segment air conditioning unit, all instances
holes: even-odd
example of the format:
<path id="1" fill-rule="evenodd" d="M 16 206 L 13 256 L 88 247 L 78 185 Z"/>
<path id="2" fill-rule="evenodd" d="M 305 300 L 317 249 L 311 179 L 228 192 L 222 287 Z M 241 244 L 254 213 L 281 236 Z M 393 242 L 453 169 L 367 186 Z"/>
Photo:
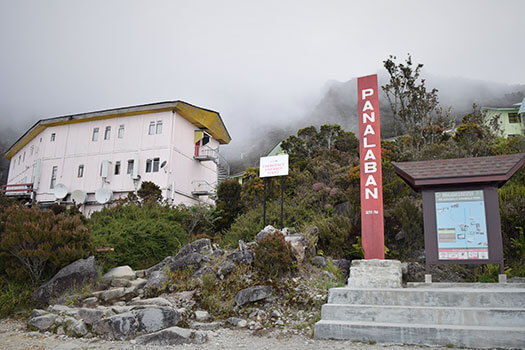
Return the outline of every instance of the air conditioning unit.
<path id="1" fill-rule="evenodd" d="M 105 179 L 107 178 L 109 174 L 110 164 L 111 162 L 107 160 L 103 160 L 101 164 L 101 167 L 100 176 Z"/>

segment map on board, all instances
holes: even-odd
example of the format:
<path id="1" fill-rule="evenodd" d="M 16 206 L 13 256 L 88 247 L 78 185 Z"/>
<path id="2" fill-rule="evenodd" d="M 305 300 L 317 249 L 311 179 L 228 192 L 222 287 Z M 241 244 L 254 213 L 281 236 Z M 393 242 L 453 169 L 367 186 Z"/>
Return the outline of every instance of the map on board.
<path id="1" fill-rule="evenodd" d="M 471 191 L 458 191 L 436 192 L 435 196 L 438 250 L 438 256 L 439 260 L 483 260 L 488 259 L 488 244 L 484 198 L 483 194 L 483 190 L 473 190 Z"/>

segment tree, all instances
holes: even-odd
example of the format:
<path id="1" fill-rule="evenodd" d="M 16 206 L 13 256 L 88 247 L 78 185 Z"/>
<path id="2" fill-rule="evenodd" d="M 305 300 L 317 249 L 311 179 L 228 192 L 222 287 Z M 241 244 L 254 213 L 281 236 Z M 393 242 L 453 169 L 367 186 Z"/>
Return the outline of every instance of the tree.
<path id="1" fill-rule="evenodd" d="M 442 135 L 445 130 L 449 112 L 445 112 L 439 107 L 438 90 L 434 89 L 427 91 L 424 79 L 420 79 L 420 71 L 424 64 L 418 64 L 414 67 L 412 62 L 412 58 L 409 54 L 404 64 L 402 63 L 396 64 L 396 56 L 391 56 L 384 62 L 384 66 L 390 76 L 390 80 L 386 85 L 382 86 L 384 92 L 392 110 L 395 122 L 395 128 L 402 128 L 396 133 L 405 132 L 410 138 L 411 144 L 418 152 L 424 144 L 432 144 L 440 141 Z"/>
<path id="2" fill-rule="evenodd" d="M 145 181 L 141 184 L 141 188 L 137 191 L 138 196 L 145 201 L 148 202 L 155 201 L 153 202 L 160 201 L 162 198 L 162 193 L 159 186 L 158 186 L 154 183 L 149 181 Z"/>
<path id="3" fill-rule="evenodd" d="M 228 180 L 220 183 L 217 189 L 217 194 L 216 209 L 220 217 L 219 218 L 216 223 L 216 227 L 217 231 L 222 232 L 230 228 L 231 225 L 234 220 L 243 210 L 243 205 L 241 195 L 242 188 L 238 181 L 234 180 Z"/>

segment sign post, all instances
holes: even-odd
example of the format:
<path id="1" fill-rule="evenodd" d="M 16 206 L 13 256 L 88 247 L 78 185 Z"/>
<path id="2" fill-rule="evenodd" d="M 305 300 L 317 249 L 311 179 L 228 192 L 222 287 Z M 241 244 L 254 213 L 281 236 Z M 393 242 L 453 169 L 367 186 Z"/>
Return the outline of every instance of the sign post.
<path id="1" fill-rule="evenodd" d="M 360 181 L 361 203 L 361 221 L 362 243 L 366 259 L 384 259 L 384 228 L 383 205 L 381 154 L 380 120 L 379 110 L 377 74 L 358 78 L 358 106 L 360 153 Z"/>
<path id="2" fill-rule="evenodd" d="M 280 222 L 281 224 L 281 228 L 283 228 L 283 217 L 284 195 L 284 181 L 282 177 L 288 175 L 289 171 L 289 158 L 287 154 L 283 155 L 280 155 L 260 158 L 260 168 L 259 177 L 264 179 L 264 193 L 263 216 L 263 225 L 266 226 L 266 194 L 267 178 L 272 177 L 281 176 L 281 218 Z"/>

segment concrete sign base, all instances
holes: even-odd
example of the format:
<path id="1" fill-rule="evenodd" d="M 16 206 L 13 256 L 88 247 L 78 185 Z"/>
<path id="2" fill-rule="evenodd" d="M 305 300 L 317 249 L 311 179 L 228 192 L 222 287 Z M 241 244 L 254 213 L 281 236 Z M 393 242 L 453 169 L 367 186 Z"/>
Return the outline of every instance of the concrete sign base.
<path id="1" fill-rule="evenodd" d="M 369 260 L 352 260 L 348 282 L 348 288 L 402 288 L 402 269 L 400 261 L 396 260 L 388 260 L 373 259 Z"/>

